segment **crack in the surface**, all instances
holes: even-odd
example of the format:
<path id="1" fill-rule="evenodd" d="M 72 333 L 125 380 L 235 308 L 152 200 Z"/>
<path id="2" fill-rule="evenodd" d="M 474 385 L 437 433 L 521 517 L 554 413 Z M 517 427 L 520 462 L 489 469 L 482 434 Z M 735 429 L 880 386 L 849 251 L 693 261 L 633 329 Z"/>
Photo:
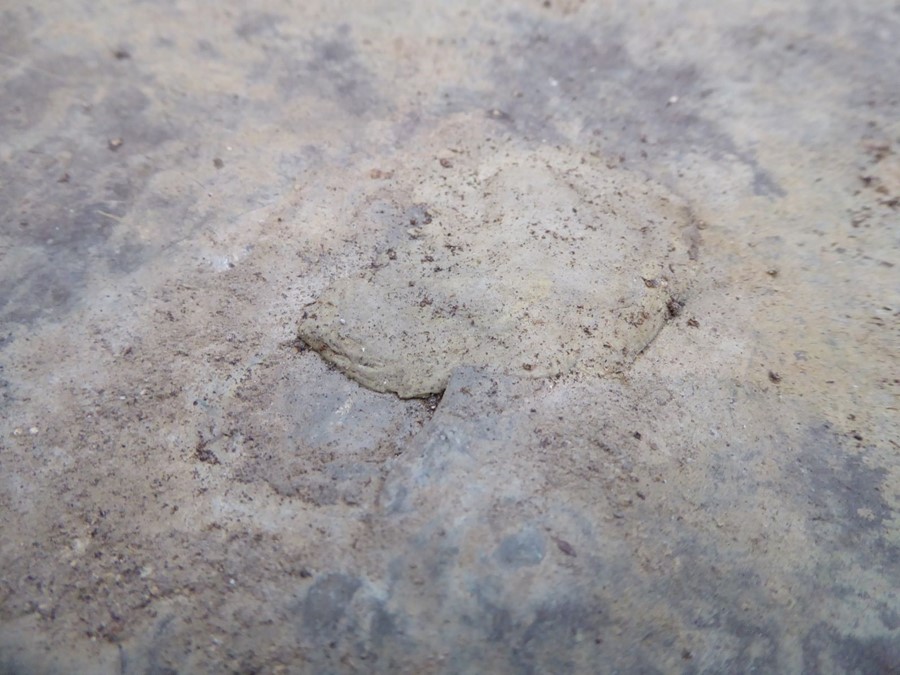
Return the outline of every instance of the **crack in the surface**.
<path id="1" fill-rule="evenodd" d="M 351 357 L 345 353 L 337 350 L 322 342 L 314 341 L 298 336 L 292 344 L 297 345 L 298 351 L 309 349 L 315 352 L 329 365 L 335 368 L 345 376 L 365 388 L 378 393 L 393 394 L 402 400 L 417 399 L 428 409 L 433 417 L 440 405 L 447 387 L 443 387 L 439 391 L 410 396 L 401 396 L 398 392 L 378 390 L 355 376 L 341 365 L 340 360 L 352 361 Z M 682 314 L 688 298 L 682 294 L 677 295 L 667 294 L 666 309 L 662 321 L 640 350 L 634 353 L 631 359 L 623 368 L 610 370 L 605 376 L 626 375 L 634 366 L 638 359 L 648 351 L 667 327 Z M 568 372 L 528 379 L 549 380 L 575 372 L 576 368 L 572 368 Z M 336 361 L 335 356 L 342 357 Z"/>

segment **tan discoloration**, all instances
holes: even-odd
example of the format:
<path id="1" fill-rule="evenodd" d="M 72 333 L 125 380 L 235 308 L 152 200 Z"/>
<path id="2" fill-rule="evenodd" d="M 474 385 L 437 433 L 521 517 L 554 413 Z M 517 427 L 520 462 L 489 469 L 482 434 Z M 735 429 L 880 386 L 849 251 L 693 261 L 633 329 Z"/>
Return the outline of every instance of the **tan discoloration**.
<path id="1" fill-rule="evenodd" d="M 335 281 L 305 313 L 298 332 L 304 341 L 347 374 L 371 389 L 415 397 L 443 391 L 453 370 L 460 365 L 484 366 L 496 372 L 543 378 L 575 371 L 596 374 L 622 371 L 656 337 L 686 290 L 696 245 L 686 233 L 693 229 L 689 210 L 682 200 L 641 174 L 609 168 L 595 158 L 548 148 L 504 153 L 501 160 L 490 156 L 453 181 L 442 181 L 423 167 L 411 199 L 426 205 L 429 215 L 374 264 L 374 271 Z"/>

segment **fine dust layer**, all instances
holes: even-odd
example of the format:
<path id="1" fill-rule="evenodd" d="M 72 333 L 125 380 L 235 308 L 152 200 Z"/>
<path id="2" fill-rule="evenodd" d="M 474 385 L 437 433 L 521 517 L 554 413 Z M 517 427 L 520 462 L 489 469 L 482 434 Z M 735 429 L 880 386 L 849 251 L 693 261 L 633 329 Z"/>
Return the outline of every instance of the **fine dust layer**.
<path id="1" fill-rule="evenodd" d="M 479 162 L 449 180 L 439 169 L 417 171 L 416 187 L 397 199 L 413 199 L 406 212 L 411 213 L 390 247 L 379 253 L 374 265 L 360 276 L 336 280 L 304 314 L 299 327 L 299 338 L 348 375 L 371 389 L 413 398 L 443 391 L 454 368 L 464 364 L 527 377 L 545 377 L 571 372 L 602 374 L 622 370 L 650 343 L 683 300 L 692 258 L 696 257 L 697 236 L 687 205 L 660 185 L 637 173 L 608 167 L 599 160 L 570 151 L 544 148 L 536 151 L 521 151 Z"/>

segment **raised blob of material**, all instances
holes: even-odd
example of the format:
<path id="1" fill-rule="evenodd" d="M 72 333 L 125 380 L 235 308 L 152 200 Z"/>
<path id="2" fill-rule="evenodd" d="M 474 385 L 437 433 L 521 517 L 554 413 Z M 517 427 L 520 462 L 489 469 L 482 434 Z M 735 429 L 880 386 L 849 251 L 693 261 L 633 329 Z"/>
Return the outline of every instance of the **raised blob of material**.
<path id="1" fill-rule="evenodd" d="M 336 280 L 305 312 L 299 326 L 300 339 L 363 386 L 409 398 L 442 392 L 455 366 L 472 365 L 528 377 L 546 377 L 572 372 L 603 374 L 621 371 L 653 340 L 682 299 L 696 249 L 696 235 L 687 204 L 660 185 L 637 173 L 608 167 L 602 161 L 567 150 L 544 148 L 497 155 L 448 181 L 445 174 L 421 175 L 411 194 L 420 217 L 406 223 L 392 246 L 380 253 L 373 267 L 358 276 Z"/>

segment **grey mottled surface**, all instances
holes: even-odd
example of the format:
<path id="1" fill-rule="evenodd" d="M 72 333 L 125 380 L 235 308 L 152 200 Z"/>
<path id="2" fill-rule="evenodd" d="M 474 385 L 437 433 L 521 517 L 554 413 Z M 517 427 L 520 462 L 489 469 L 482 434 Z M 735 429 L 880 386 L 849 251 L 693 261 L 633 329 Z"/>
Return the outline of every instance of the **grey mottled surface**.
<path id="1" fill-rule="evenodd" d="M 202 3 L 188 1 L 0 3 L 0 673 L 275 673 L 889 672 L 900 670 L 900 446 L 898 424 L 900 121 L 900 7 L 892 0 L 767 2 L 581 2 L 577 0 L 415 3 L 381 1 Z M 459 149 L 480 148 L 472 164 L 555 152 L 661 185 L 692 211 L 690 290 L 650 345 L 624 367 L 523 374 L 489 362 L 450 364 L 443 396 L 410 401 L 364 388 L 295 340 L 304 310 L 342 279 L 366 278 L 379 293 L 384 258 L 407 250 L 409 219 L 426 212 L 439 176 L 458 181 L 469 160 Z M 551 351 L 577 322 L 565 313 Z"/>

